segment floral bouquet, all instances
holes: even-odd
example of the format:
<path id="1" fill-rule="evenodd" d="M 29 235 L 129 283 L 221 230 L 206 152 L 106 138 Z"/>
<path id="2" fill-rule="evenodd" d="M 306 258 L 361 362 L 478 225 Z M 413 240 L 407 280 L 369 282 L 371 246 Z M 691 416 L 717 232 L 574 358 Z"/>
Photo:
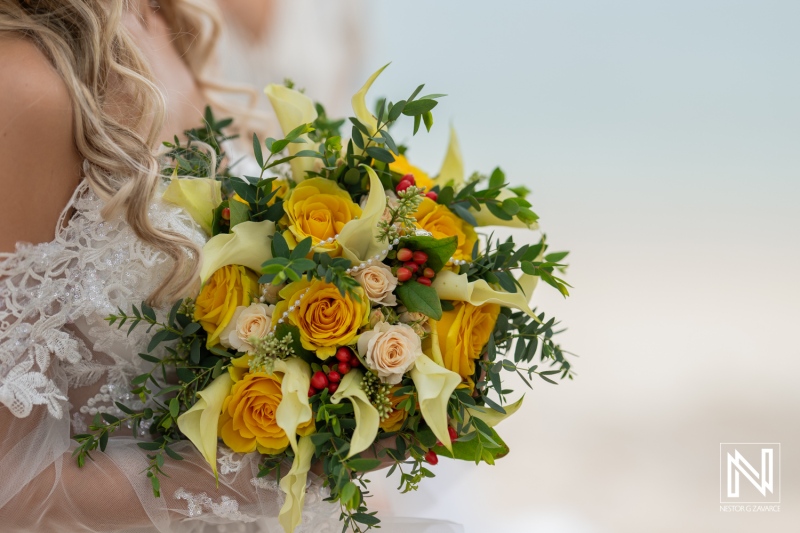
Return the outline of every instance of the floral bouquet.
<path id="1" fill-rule="evenodd" d="M 366 506 L 365 474 L 383 465 L 400 471 L 402 491 L 414 490 L 440 456 L 492 464 L 509 450 L 493 427 L 521 406 L 502 379 L 503 372 L 516 373 L 527 386 L 534 375 L 551 384 L 554 377 L 573 377 L 565 353 L 553 340 L 555 320 L 533 312 L 528 302 L 539 279 L 567 295 L 567 284 L 555 275 L 567 253 L 548 253 L 543 235 L 536 245 L 521 245 L 477 233 L 482 226 L 497 225 L 538 228 L 525 188 L 508 188 L 501 170 L 466 177 L 454 132 L 441 169 L 435 178 L 411 165 L 389 130 L 403 116 L 412 118 L 414 135 L 423 123 L 430 131 L 438 95 L 419 96 L 422 86 L 399 102 L 380 101 L 373 116 L 364 99 L 379 70 L 353 98 L 350 138 L 345 144 L 340 132 L 346 121 L 329 119 L 322 107 L 289 86 L 270 85 L 266 90 L 286 137 L 252 140 L 258 176 L 235 176 L 223 150 L 230 119 L 218 121 L 208 109 L 204 128 L 188 131 L 189 143 L 168 142 L 164 200 L 183 206 L 210 236 L 203 249 L 200 292 L 194 297 L 176 302 L 164 320 L 146 303 L 107 318 L 116 327 L 147 325 L 154 334 L 143 359 L 154 364 L 153 370 L 132 379 L 132 391 L 143 402 L 140 410 L 118 403 L 119 414 L 98 413 L 89 433 L 77 436 L 79 465 L 96 448 L 104 449 L 110 433 L 121 426 L 148 427 L 151 439 L 138 445 L 151 452 L 147 474 L 157 495 L 165 459 L 182 459 L 169 445 L 190 439 L 215 472 L 220 443 L 235 452 L 261 454 L 261 476 L 276 476 L 287 498 L 278 518 L 288 533 L 300 523 L 308 470 L 318 461 L 331 501 L 340 503 L 344 527 L 360 531 L 380 522 Z"/>

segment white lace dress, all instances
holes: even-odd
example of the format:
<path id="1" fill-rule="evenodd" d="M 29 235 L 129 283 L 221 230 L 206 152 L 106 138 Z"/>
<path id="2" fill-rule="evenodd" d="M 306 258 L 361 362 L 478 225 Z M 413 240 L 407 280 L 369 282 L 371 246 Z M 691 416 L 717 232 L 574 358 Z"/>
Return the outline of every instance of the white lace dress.
<path id="1" fill-rule="evenodd" d="M 155 498 L 143 471 L 148 466 L 147 452 L 139 448 L 135 437 L 112 437 L 104 454 L 97 451 L 82 469 L 70 455 L 76 444 L 69 436 L 86 431 L 86 425 L 97 411 L 120 415 L 113 402 L 136 405 L 128 393 L 128 380 L 149 367 L 137 354 L 148 344 L 143 327 L 131 334 L 109 326 L 103 319 L 118 308 L 129 309 L 131 304 L 141 302 L 171 270 L 171 259 L 140 241 L 121 217 L 105 222 L 100 215 L 102 203 L 85 184 L 78 187 L 63 216 L 54 242 L 36 245 L 19 244 L 15 253 L 0 255 L 0 481 L 0 527 L 1 531 L 92 532 L 280 532 L 276 517 L 284 499 L 273 479 L 257 478 L 257 458 L 222 452 L 219 461 L 220 482 L 217 488 L 209 467 L 187 441 L 176 447 L 186 460 L 166 462 L 161 498 Z M 340 531 L 337 508 L 324 501 L 318 483 L 310 484 L 302 531 Z M 202 243 L 205 235 L 182 209 L 156 200 L 150 210 L 151 219 L 160 228 L 174 230 Z"/>

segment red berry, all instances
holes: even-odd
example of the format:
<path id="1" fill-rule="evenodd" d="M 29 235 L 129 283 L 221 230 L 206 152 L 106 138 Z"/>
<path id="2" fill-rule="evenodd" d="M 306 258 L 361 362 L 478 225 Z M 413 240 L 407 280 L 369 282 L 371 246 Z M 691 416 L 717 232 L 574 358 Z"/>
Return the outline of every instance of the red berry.
<path id="1" fill-rule="evenodd" d="M 334 394 L 338 388 L 338 383 L 330 383 L 327 387 L 328 390 L 330 394 Z"/>
<path id="2" fill-rule="evenodd" d="M 415 178 L 413 174 L 405 174 L 401 179 L 401 181 L 409 181 L 412 185 L 416 185 L 416 183 Z"/>
<path id="3" fill-rule="evenodd" d="M 409 181 L 403 179 L 396 187 L 396 191 L 399 193 L 414 185 Z"/>
<path id="4" fill-rule="evenodd" d="M 424 459 L 424 460 L 430 464 L 435 466 L 438 462 L 438 457 L 436 453 L 431 449 L 425 454 Z"/>
<path id="5" fill-rule="evenodd" d="M 326 375 L 321 371 L 317 371 L 312 377 L 310 381 L 311 386 L 318 390 L 323 389 L 328 386 L 328 379 Z"/>
<path id="6" fill-rule="evenodd" d="M 397 259 L 402 262 L 406 262 L 411 260 L 413 256 L 413 251 L 407 248 L 401 248 L 397 253 Z"/>
<path id="7" fill-rule="evenodd" d="M 334 370 L 331 370 L 328 374 L 328 378 L 331 383 L 338 383 L 341 381 L 341 377 L 340 373 Z"/>
<path id="8" fill-rule="evenodd" d="M 451 441 L 453 441 L 457 439 L 458 437 L 458 435 L 455 429 L 451 427 L 448 427 L 448 431 Z"/>
<path id="9" fill-rule="evenodd" d="M 310 387 L 308 393 L 308 397 L 310 397 L 314 396 L 317 392 L 317 391 L 314 387 Z"/>
<path id="10" fill-rule="evenodd" d="M 422 284 L 430 287 L 432 283 L 430 278 L 423 277 L 419 277 L 418 279 L 417 277 L 417 281 Z"/>
<path id="11" fill-rule="evenodd" d="M 350 371 L 351 367 L 347 362 L 340 362 L 338 366 L 338 370 L 339 374 L 344 375 L 345 375 Z"/>
<path id="12" fill-rule="evenodd" d="M 338 349 L 334 357 L 340 362 L 345 362 L 345 363 L 349 362 L 353 355 L 352 351 L 347 347 L 342 346 Z"/>
<path id="13" fill-rule="evenodd" d="M 357 356 L 353 355 L 354 356 L 350 359 L 349 364 L 351 368 L 355 368 L 359 366 L 360 362 L 360 361 Z"/>
<path id="14" fill-rule="evenodd" d="M 428 255 L 424 252 L 420 251 L 417 251 L 413 252 L 413 262 L 418 264 L 419 265 L 426 263 L 428 259 Z"/>
<path id="15" fill-rule="evenodd" d="M 423 276 L 431 279 L 435 277 L 435 272 L 432 268 L 428 267 L 426 267 L 423 272 Z"/>
<path id="16" fill-rule="evenodd" d="M 434 201 L 434 202 L 438 200 L 438 194 L 434 191 L 429 191 L 424 195 L 428 198 Z"/>
<path id="17" fill-rule="evenodd" d="M 230 220 L 230 208 L 226 207 L 222 209 L 221 215 L 222 219 L 226 220 Z"/>
<path id="18" fill-rule="evenodd" d="M 420 266 L 413 262 L 409 261 L 409 262 L 404 263 L 403 267 L 407 269 L 413 274 L 417 272 Z"/>
<path id="19" fill-rule="evenodd" d="M 412 272 L 408 269 L 404 267 L 402 267 L 398 269 L 397 274 L 398 281 L 403 282 L 408 281 L 412 276 Z"/>

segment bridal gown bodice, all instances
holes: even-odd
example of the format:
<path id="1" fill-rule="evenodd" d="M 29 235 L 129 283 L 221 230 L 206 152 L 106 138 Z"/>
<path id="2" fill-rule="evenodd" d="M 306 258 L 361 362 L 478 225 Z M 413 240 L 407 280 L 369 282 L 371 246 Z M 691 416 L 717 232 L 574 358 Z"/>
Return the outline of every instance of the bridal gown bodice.
<path id="1" fill-rule="evenodd" d="M 187 441 L 175 448 L 186 458 L 182 461 L 167 460 L 160 499 L 155 497 L 144 472 L 149 460 L 133 435 L 112 437 L 105 453 L 95 452 L 85 466 L 79 469 L 70 454 L 77 444 L 69 437 L 85 432 L 96 412 L 122 416 L 115 401 L 137 408 L 137 400 L 127 393 L 130 379 L 153 366 L 137 356 L 147 345 L 146 328 L 118 329 L 103 320 L 110 314 L 143 301 L 172 270 L 172 259 L 139 240 L 120 215 L 105 221 L 101 216 L 102 203 L 85 183 L 79 186 L 64 212 L 54 241 L 36 245 L 20 244 L 14 253 L 0 255 L 0 438 L 0 523 L 22 523 L 29 531 L 78 532 L 129 531 L 133 532 L 280 531 L 276 518 L 283 498 L 273 478 L 258 478 L 257 456 L 221 452 L 218 466 L 220 474 L 218 487 L 209 467 Z M 206 236 L 181 208 L 156 199 L 149 214 L 155 226 L 185 235 L 201 245 Z M 309 487 L 301 530 L 314 531 L 337 530 L 338 508 L 321 501 L 323 491 L 316 482 Z"/>

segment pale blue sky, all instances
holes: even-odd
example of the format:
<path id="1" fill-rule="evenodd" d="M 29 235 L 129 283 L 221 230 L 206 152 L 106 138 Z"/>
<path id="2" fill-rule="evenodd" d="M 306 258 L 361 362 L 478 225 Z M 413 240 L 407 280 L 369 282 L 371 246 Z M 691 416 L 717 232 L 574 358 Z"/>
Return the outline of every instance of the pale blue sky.
<path id="1" fill-rule="evenodd" d="M 510 532 L 793 531 L 800 520 L 800 461 L 787 455 L 782 468 L 785 506 L 779 514 L 722 515 L 717 508 L 719 442 L 782 442 L 785 449 L 800 449 L 797 415 L 800 348 L 793 333 L 800 318 L 800 214 L 800 1 L 497 1 L 373 1 L 365 75 L 392 60 L 373 93 L 399 99 L 423 81 L 427 91 L 449 93 L 435 110 L 437 122 L 431 135 L 420 134 L 410 148 L 415 162 L 434 172 L 439 168 L 450 122 L 458 129 L 467 168 L 485 171 L 500 163 L 513 183 L 526 183 L 533 191 L 533 203 L 554 246 L 572 250 L 569 279 L 576 287 L 566 303 L 546 287 L 536 291 L 535 302 L 560 317 L 569 328 L 563 342 L 581 355 L 576 383 L 532 391 L 522 411 L 502 427 L 513 453 L 494 469 L 439 463 L 439 476 L 418 494 L 377 498 L 398 513 L 450 518 L 465 524 L 467 533 L 501 530 Z"/>

